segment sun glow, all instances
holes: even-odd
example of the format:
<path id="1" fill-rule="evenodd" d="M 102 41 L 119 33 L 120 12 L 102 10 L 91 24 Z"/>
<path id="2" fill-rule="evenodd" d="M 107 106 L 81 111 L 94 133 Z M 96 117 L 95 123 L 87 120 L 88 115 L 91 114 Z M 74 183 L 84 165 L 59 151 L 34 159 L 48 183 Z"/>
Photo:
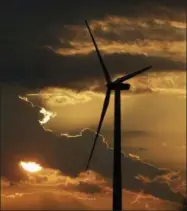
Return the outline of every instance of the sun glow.
<path id="1" fill-rule="evenodd" d="M 29 172 L 37 172 L 42 170 L 42 167 L 38 164 L 34 162 L 25 162 L 21 161 L 20 164 L 23 169 Z"/>

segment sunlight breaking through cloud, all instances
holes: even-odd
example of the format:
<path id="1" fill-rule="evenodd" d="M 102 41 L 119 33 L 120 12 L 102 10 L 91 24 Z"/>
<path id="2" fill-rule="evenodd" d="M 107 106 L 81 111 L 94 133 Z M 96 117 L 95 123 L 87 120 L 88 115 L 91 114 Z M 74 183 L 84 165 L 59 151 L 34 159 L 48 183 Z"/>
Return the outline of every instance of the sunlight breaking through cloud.
<path id="1" fill-rule="evenodd" d="M 27 162 L 21 161 L 20 164 L 21 167 L 25 170 L 29 172 L 38 172 L 42 170 L 42 167 L 38 164 L 34 162 Z"/>
<path id="2" fill-rule="evenodd" d="M 47 123 L 51 118 L 56 116 L 57 115 L 52 112 L 48 111 L 44 108 L 43 107 L 40 111 L 41 115 L 42 113 L 43 115 L 44 116 L 42 120 L 39 120 L 39 123 L 42 124 L 42 125 Z"/>

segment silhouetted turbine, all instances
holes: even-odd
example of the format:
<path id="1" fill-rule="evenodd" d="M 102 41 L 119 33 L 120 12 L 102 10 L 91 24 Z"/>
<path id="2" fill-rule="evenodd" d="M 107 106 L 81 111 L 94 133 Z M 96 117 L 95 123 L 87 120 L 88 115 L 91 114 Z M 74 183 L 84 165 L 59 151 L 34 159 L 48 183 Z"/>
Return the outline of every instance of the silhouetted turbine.
<path id="1" fill-rule="evenodd" d="M 123 82 L 147 70 L 151 68 L 153 66 L 148 66 L 144 68 L 119 78 L 112 82 L 110 76 L 101 56 L 98 48 L 93 36 L 90 28 L 87 21 L 85 19 L 85 23 L 87 27 L 94 45 L 101 65 L 107 84 L 106 83 L 107 88 L 106 95 L 103 106 L 100 119 L 98 126 L 97 131 L 88 161 L 87 165 L 86 166 L 86 170 L 88 170 L 89 166 L 95 147 L 98 138 L 102 125 L 107 109 L 109 104 L 111 91 L 114 90 L 115 95 L 114 102 L 115 109 L 114 110 L 114 151 L 113 172 L 113 210 L 118 211 L 122 210 L 122 197 L 121 164 L 121 109 L 120 94 L 121 90 L 129 90 L 130 88 L 130 84 L 123 84 Z"/>

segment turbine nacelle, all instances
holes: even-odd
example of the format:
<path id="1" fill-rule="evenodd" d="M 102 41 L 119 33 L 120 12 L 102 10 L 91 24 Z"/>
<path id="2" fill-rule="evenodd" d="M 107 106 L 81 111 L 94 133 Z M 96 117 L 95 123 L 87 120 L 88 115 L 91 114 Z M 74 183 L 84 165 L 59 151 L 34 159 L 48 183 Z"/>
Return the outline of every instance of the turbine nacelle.
<path id="1" fill-rule="evenodd" d="M 112 83 L 114 82 L 110 83 L 106 85 L 108 89 L 113 90 L 129 90 L 130 88 L 130 84 L 126 83 Z"/>

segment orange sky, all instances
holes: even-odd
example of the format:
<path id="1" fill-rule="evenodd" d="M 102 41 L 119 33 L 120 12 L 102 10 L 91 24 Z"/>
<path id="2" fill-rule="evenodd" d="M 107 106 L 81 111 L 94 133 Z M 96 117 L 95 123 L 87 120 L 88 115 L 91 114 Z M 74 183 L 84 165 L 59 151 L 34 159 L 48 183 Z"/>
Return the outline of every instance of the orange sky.
<path id="1" fill-rule="evenodd" d="M 97 56 L 84 22 L 85 17 L 90 25 L 112 79 L 116 78 L 149 65 L 154 66 L 151 70 L 128 81 L 131 85 L 131 89 L 122 94 L 122 145 L 123 189 L 123 200 L 125 208 L 151 210 L 177 209 L 186 185 L 186 50 L 186 22 L 185 1 L 152 0 L 139 2 L 123 1 L 119 3 L 107 0 L 90 2 L 69 0 L 67 4 L 63 1 L 39 2 L 20 2 L 4 3 L 0 9 L 3 21 L 2 30 L 0 67 L 1 76 L 0 82 L 2 86 L 1 95 L 1 128 L 2 156 L 1 161 L 2 173 L 1 183 L 3 187 L 1 196 L 3 208 L 10 210 L 27 208 L 44 210 L 49 209 L 61 209 L 74 208 L 83 210 L 94 209 L 110 209 L 112 204 L 111 183 L 112 179 L 113 137 L 113 95 L 99 138 L 91 166 L 91 173 L 83 171 L 92 145 L 102 106 L 105 90 L 105 83 Z"/>

